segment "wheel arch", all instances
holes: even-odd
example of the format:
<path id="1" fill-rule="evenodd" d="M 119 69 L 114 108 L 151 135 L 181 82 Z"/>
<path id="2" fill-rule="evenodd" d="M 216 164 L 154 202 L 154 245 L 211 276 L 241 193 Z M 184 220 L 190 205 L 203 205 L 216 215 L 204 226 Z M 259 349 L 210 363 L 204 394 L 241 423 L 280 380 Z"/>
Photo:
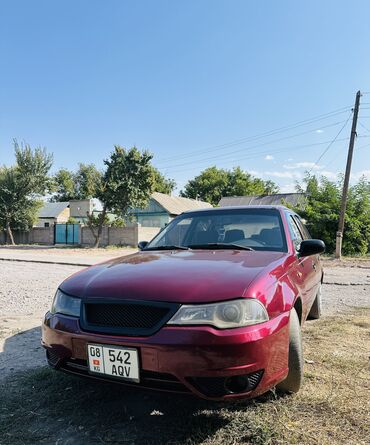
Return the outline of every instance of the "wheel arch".
<path id="1" fill-rule="evenodd" d="M 301 296 L 298 296 L 295 301 L 293 307 L 292 305 L 292 310 L 293 308 L 296 310 L 299 320 L 300 324 L 302 324 L 302 320 L 303 310 L 302 301 L 300 297 Z"/>

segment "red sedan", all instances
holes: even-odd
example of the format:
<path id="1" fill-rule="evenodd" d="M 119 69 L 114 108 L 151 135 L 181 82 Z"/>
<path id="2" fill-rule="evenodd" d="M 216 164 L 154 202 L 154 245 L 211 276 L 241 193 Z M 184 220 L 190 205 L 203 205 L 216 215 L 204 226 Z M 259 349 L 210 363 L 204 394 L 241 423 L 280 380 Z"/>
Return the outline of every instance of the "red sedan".
<path id="1" fill-rule="evenodd" d="M 283 206 L 249 206 L 200 210 L 184 213 L 175 219 L 149 243 L 140 242 L 138 253 L 93 266 L 74 275 L 62 283 L 57 291 L 50 311 L 44 316 L 42 344 L 46 349 L 48 363 L 56 369 L 98 380 L 107 380 L 139 387 L 194 394 L 212 400 L 255 397 L 275 386 L 283 392 L 296 392 L 300 389 L 303 373 L 303 359 L 301 339 L 301 327 L 307 317 L 319 318 L 321 308 L 321 288 L 323 273 L 319 255 L 326 248 L 322 241 L 312 239 L 298 215 Z"/>

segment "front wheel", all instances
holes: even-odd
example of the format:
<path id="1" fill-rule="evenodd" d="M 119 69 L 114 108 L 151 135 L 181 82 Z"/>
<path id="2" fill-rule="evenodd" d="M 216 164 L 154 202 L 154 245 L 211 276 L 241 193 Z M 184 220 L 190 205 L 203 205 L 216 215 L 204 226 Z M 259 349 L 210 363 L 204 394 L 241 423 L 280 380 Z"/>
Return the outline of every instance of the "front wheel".
<path id="1" fill-rule="evenodd" d="M 293 308 L 290 313 L 289 330 L 289 354 L 288 363 L 289 371 L 286 379 L 277 385 L 277 391 L 284 393 L 294 393 L 299 391 L 303 378 L 303 367 L 304 363 L 302 346 L 301 329 L 299 319 L 296 310 Z"/>

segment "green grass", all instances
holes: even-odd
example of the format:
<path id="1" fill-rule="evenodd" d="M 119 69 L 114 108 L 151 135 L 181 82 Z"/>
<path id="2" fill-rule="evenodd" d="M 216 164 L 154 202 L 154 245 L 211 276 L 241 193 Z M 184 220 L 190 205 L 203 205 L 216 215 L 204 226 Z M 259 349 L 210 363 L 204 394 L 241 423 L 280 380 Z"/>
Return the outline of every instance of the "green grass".
<path id="1" fill-rule="evenodd" d="M 370 311 L 365 308 L 348 315 L 306 323 L 304 331 L 305 356 L 311 362 L 305 366 L 305 384 L 296 396 L 278 397 L 272 392 L 257 400 L 234 403 L 211 403 L 188 396 L 139 391 L 109 384 L 95 383 L 65 375 L 46 368 L 13 376 L 0 386 L 0 445 L 43 444 L 74 445 L 79 444 L 114 444 L 223 445 L 227 444 L 280 445 L 296 444 L 319 445 L 364 445 L 369 443 L 370 432 L 369 423 L 370 389 L 369 356 L 370 344 Z"/>

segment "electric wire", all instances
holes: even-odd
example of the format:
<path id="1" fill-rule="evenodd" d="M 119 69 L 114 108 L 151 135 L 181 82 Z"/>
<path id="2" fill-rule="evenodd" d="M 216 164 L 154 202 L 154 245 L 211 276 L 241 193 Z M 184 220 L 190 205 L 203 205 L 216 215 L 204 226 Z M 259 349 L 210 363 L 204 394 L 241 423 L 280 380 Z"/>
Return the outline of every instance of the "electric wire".
<path id="1" fill-rule="evenodd" d="M 309 174 L 311 173 L 315 166 L 317 166 L 320 161 L 324 156 L 330 149 L 337 139 L 348 123 L 351 117 L 352 113 L 352 110 L 344 124 L 336 135 L 316 161 L 311 168 L 308 173 Z"/>
<path id="2" fill-rule="evenodd" d="M 347 106 L 324 114 L 289 125 L 265 132 L 252 136 L 246 137 L 229 142 L 217 145 L 211 146 L 202 150 L 196 150 L 179 155 L 167 157 L 157 160 L 160 162 L 164 162 L 169 161 L 173 159 L 179 159 L 196 156 L 200 154 L 209 152 L 210 150 L 217 151 L 222 150 L 229 147 L 242 144 L 246 142 L 251 142 L 286 131 L 290 130 L 306 125 L 330 118 L 343 113 L 347 112 L 351 107 Z"/>
<path id="3" fill-rule="evenodd" d="M 271 149 L 264 151 L 257 151 L 253 153 L 249 153 L 248 155 L 238 158 L 238 161 L 242 161 L 259 158 L 265 155 L 270 154 L 274 155 L 289 151 L 291 151 L 293 147 L 296 151 L 315 146 L 327 144 L 333 141 L 327 141 L 323 142 L 310 144 L 306 144 L 299 146 L 280 148 L 275 150 Z M 175 170 L 168 170 L 172 173 L 180 173 L 193 170 L 199 167 L 199 165 Z M 349 141 L 349 137 L 338 139 L 335 141 L 337 142 Z M 226 160 L 224 166 L 230 163 L 235 162 L 235 158 Z"/>
<path id="4" fill-rule="evenodd" d="M 297 133 L 293 135 L 285 136 L 281 138 L 269 141 L 263 143 L 241 148 L 236 150 L 230 151 L 227 153 L 212 156 L 208 156 L 205 158 L 195 160 L 197 164 L 203 162 L 208 162 L 219 159 L 232 156 L 238 153 L 248 151 L 257 148 L 267 146 L 279 142 L 297 137 L 314 132 L 319 129 L 311 129 L 303 132 Z M 161 167 L 156 167 L 160 169 L 160 170 L 177 168 L 189 165 L 194 165 L 195 161 L 193 160 L 177 164 L 168 165 Z M 330 124 L 325 126 L 321 126 L 320 129 L 324 129 L 339 125 L 346 121 L 341 121 Z"/>

